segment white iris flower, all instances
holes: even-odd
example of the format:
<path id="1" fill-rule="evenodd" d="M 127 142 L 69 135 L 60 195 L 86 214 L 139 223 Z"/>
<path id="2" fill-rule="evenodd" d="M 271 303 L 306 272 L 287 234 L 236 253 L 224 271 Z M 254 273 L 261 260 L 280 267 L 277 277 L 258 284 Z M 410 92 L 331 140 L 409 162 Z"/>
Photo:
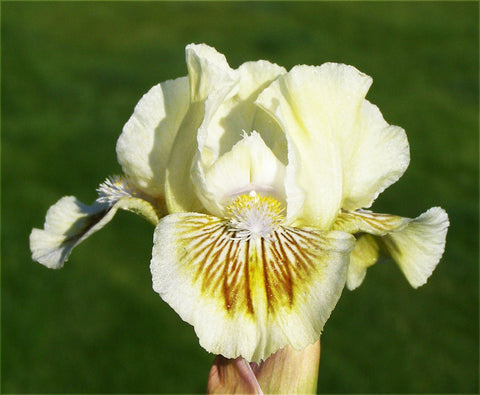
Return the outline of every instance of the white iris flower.
<path id="1" fill-rule="evenodd" d="M 377 107 L 364 98 L 373 80 L 350 65 L 328 63 L 318 66 L 296 66 L 290 71 L 266 61 L 248 62 L 235 69 L 230 68 L 224 56 L 207 45 L 188 45 L 186 49 L 188 76 L 158 84 L 142 97 L 117 142 L 117 156 L 125 176 L 110 178 L 98 188 L 99 198 L 92 206 L 85 206 L 73 197 L 64 197 L 48 210 L 44 230 L 34 229 L 29 237 L 33 259 L 51 268 L 61 268 L 75 246 L 107 223 L 119 208 L 140 213 L 156 226 L 151 266 L 154 290 L 187 322 L 193 325 L 203 348 L 231 359 L 241 356 L 250 361 L 260 361 L 287 344 L 298 350 L 316 342 L 345 285 L 352 289 L 360 285 L 368 268 L 378 260 L 380 251 L 384 251 L 395 260 L 412 286 L 417 287 L 425 283 L 442 256 L 449 221 L 444 209 L 436 207 L 413 219 L 365 211 L 383 190 L 400 178 L 409 164 L 409 146 L 404 130 L 385 121 Z"/>

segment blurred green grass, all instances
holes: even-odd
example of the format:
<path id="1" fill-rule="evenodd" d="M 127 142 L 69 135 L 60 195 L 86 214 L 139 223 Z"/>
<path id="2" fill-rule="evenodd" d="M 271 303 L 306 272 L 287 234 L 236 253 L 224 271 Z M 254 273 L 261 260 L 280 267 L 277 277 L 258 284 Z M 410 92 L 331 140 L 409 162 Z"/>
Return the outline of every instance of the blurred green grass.
<path id="1" fill-rule="evenodd" d="M 2 2 L 2 344 L 2 393 L 203 393 L 212 356 L 201 349 L 191 327 L 180 320 L 152 290 L 148 266 L 153 233 L 150 225 L 127 213 L 120 213 L 109 226 L 77 248 L 65 268 L 54 272 L 30 261 L 28 244 L 29 229 L 43 225 L 45 212 L 59 197 L 73 193 L 86 203 L 95 200 L 95 188 L 106 176 L 120 172 L 114 153 L 115 141 L 141 95 L 158 82 L 186 74 L 183 49 L 189 42 L 206 42 L 225 54 L 234 68 L 245 61 L 264 58 L 289 68 L 298 63 L 320 64 L 328 60 L 352 64 L 375 79 L 368 99 L 379 106 L 388 122 L 405 127 L 411 146 L 411 165 L 400 181 L 382 194 L 373 209 L 412 217 L 437 204 L 449 211 L 451 223 L 445 256 L 426 286 L 413 291 L 396 267 L 389 263 L 372 267 L 363 286 L 353 292 L 345 291 L 323 333 L 319 386 L 320 393 L 478 393 L 478 5 L 474 2 L 358 2 L 306 2 L 186 3 Z"/>

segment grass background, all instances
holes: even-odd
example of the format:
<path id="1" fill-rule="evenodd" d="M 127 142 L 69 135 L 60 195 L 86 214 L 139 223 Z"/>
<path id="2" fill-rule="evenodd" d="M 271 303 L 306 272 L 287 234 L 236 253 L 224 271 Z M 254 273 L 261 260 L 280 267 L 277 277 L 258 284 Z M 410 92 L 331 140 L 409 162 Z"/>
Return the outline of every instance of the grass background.
<path id="1" fill-rule="evenodd" d="M 2 2 L 2 343 L 1 384 L 3 393 L 202 393 L 213 357 L 201 349 L 193 331 L 153 291 L 148 267 L 152 243 L 152 226 L 124 211 L 107 227 L 76 249 L 67 265 L 58 272 L 31 262 L 27 238 L 32 227 L 42 227 L 46 210 L 63 195 L 73 194 L 88 204 L 96 198 L 95 188 L 106 176 L 120 172 L 114 149 L 117 137 L 141 95 L 158 82 L 186 74 L 183 49 L 189 42 L 206 42 L 225 54 L 234 68 L 245 61 L 264 58 L 290 68 L 296 64 L 320 64 L 328 60 L 352 64 L 375 79 L 367 98 L 379 106 L 388 122 L 405 127 L 411 146 L 411 165 L 402 179 L 382 194 L 372 209 L 412 217 L 437 204 L 445 208 L 451 217 L 445 256 L 426 286 L 414 291 L 391 262 L 371 268 L 364 284 L 354 292 L 345 291 L 324 331 L 318 390 L 322 393 L 478 393 L 478 6 L 476 2 L 404 2 L 387 3 L 339 2 L 184 3 Z"/>

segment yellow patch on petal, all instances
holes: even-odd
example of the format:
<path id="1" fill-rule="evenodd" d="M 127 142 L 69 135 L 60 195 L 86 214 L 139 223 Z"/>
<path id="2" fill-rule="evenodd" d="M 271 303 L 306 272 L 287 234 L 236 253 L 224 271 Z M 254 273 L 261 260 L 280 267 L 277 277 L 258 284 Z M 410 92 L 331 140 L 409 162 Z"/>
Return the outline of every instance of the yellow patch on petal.
<path id="1" fill-rule="evenodd" d="M 250 361 L 264 359 L 272 353 L 288 344 L 297 349 L 301 349 L 317 340 L 325 322 L 336 304 L 345 282 L 348 254 L 353 247 L 353 237 L 343 232 L 324 233 L 315 230 L 278 226 L 268 237 L 236 237 L 230 226 L 229 220 L 201 214 L 188 213 L 170 215 L 161 220 L 155 232 L 153 255 L 151 266 L 154 288 L 171 307 L 186 321 L 194 326 L 202 346 L 211 352 L 230 358 L 241 356 Z"/>

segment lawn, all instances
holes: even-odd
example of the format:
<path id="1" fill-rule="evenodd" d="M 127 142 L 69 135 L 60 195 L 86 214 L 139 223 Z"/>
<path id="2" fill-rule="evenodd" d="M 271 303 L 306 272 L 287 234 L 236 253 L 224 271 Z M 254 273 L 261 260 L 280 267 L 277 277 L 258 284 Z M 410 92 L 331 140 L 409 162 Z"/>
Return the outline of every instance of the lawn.
<path id="1" fill-rule="evenodd" d="M 130 213 L 120 212 L 108 226 L 76 249 L 63 269 L 55 272 L 31 261 L 27 238 L 32 227 L 42 227 L 46 210 L 63 195 L 74 195 L 87 204 L 96 198 L 95 188 L 107 176 L 119 173 L 114 144 L 139 98 L 155 83 L 185 75 L 184 46 L 191 42 L 206 42 L 225 54 L 233 68 L 248 60 L 267 59 L 289 68 L 297 64 L 321 64 L 328 61 L 348 63 L 373 77 L 374 83 L 367 98 L 378 105 L 387 121 L 406 129 L 410 144 L 411 164 L 404 176 L 376 200 L 373 210 L 414 217 L 433 206 L 442 206 L 449 214 L 451 223 L 445 255 L 427 284 L 414 291 L 391 261 L 372 266 L 362 287 L 352 292 L 346 290 L 323 331 L 318 393 L 478 393 L 478 197 L 478 4 L 474 2 L 106 2 L 3 2 L 1 6 L 2 52 L 1 118 L 2 122 L 2 231 L 1 236 L 2 312 L 1 389 L 3 393 L 203 393 L 213 357 L 200 347 L 192 327 L 185 323 L 152 290 L 149 269 L 153 227 Z"/>

